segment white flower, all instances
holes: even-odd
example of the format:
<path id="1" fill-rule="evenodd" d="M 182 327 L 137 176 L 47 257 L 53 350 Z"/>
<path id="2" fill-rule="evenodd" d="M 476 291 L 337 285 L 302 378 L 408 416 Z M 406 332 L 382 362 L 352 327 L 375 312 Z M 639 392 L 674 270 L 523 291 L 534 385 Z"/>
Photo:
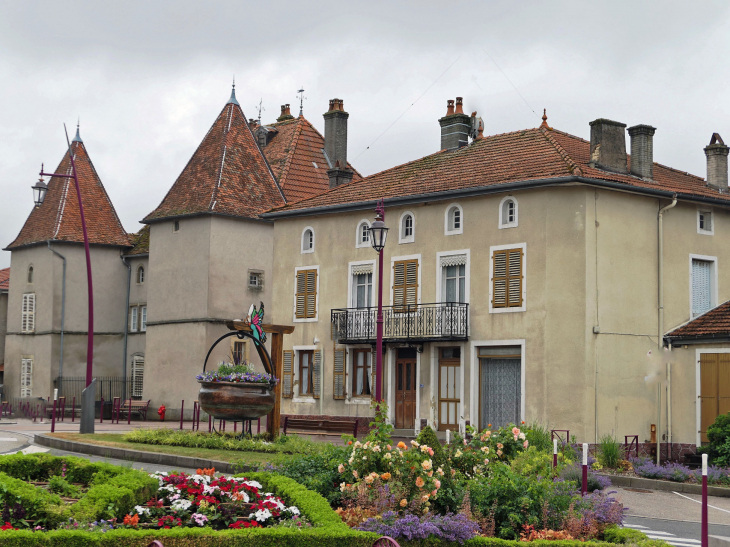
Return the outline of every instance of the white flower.
<path id="1" fill-rule="evenodd" d="M 173 511 L 185 511 L 191 507 L 192 502 L 188 500 L 184 499 L 179 499 L 172 502 L 171 506 Z"/>
<path id="2" fill-rule="evenodd" d="M 134 508 L 136 512 L 140 515 L 149 515 L 150 513 L 150 509 L 139 505 Z"/>
<path id="3" fill-rule="evenodd" d="M 288 508 L 288 510 L 289 512 L 295 515 L 299 515 L 300 513 L 299 509 L 295 506 L 292 506 Z"/>
<path id="4" fill-rule="evenodd" d="M 518 436 L 520 440 L 524 440 L 526 439 L 525 434 L 521 432 Z"/>
<path id="5" fill-rule="evenodd" d="M 216 486 L 203 485 L 203 492 L 205 495 L 209 495 L 215 493 L 219 488 Z"/>
<path id="6" fill-rule="evenodd" d="M 384 455 L 385 460 L 386 459 L 391 459 L 392 457 L 391 453 L 389 453 L 389 452 Z"/>
<path id="7" fill-rule="evenodd" d="M 257 489 L 261 489 L 262 487 L 262 485 L 256 481 L 244 481 L 243 484 L 248 486 L 253 487 Z"/>
<path id="8" fill-rule="evenodd" d="M 264 508 L 259 510 L 249 516 L 255 516 L 256 520 L 260 522 L 264 522 L 270 518 L 271 514 L 269 510 Z"/>

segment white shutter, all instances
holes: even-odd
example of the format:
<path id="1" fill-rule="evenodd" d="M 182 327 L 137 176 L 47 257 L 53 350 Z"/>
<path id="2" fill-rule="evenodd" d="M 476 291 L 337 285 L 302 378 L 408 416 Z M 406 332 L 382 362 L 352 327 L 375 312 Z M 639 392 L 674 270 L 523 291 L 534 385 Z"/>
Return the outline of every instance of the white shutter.
<path id="1" fill-rule="evenodd" d="M 137 332 L 138 318 L 138 309 L 137 307 L 133 307 L 131 308 L 130 309 L 130 322 L 129 331 L 132 332 Z"/>
<path id="2" fill-rule="evenodd" d="M 144 307 L 141 307 L 141 325 L 140 329 L 142 332 L 146 332 L 147 316 L 147 310 L 146 306 L 142 306 Z"/>
<path id="3" fill-rule="evenodd" d="M 33 332 L 35 327 L 34 317 L 35 311 L 35 293 L 28 293 L 23 295 L 22 305 L 22 309 L 21 332 Z"/>
<path id="4" fill-rule="evenodd" d="M 20 393 L 21 398 L 26 397 L 32 397 L 32 368 L 33 360 L 28 358 L 29 359 L 21 359 L 21 370 Z"/>
<path id="5" fill-rule="evenodd" d="M 320 398 L 321 394 L 321 384 L 322 362 L 322 352 L 323 351 L 319 350 L 314 351 L 313 368 L 312 366 L 313 397 L 316 399 Z"/>
<path id="6" fill-rule="evenodd" d="M 711 262 L 700 260 L 692 260 L 692 313 L 693 317 L 700 315 L 711 309 Z"/>
<path id="7" fill-rule="evenodd" d="M 133 358 L 132 369 L 132 397 L 139 400 L 142 398 L 143 391 L 144 371 L 144 358 L 140 356 L 136 356 Z"/>

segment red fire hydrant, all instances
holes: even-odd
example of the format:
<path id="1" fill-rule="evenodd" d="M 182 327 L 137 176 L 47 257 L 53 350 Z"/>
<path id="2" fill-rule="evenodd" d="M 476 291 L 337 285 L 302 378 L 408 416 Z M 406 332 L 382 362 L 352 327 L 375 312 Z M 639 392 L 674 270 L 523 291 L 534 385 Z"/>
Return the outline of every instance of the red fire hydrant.
<path id="1" fill-rule="evenodd" d="M 165 405 L 161 405 L 157 411 L 160 418 L 160 421 L 164 421 L 165 419 L 165 415 L 166 409 Z"/>

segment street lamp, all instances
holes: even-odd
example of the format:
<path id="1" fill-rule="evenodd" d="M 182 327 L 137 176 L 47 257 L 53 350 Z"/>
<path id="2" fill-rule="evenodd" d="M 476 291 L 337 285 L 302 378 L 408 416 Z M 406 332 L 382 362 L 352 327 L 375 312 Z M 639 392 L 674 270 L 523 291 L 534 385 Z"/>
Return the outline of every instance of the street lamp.
<path id="1" fill-rule="evenodd" d="M 95 399 L 95 384 L 92 380 L 93 370 L 93 342 L 94 328 L 92 276 L 88 235 L 82 200 L 73 153 L 66 128 L 64 123 L 68 148 L 68 152 L 72 170 L 72 174 L 44 173 L 43 164 L 39 174 L 41 178 L 33 187 L 36 206 L 40 205 L 44 200 L 47 188 L 42 179 L 43 176 L 69 178 L 74 180 L 78 201 L 85 247 L 88 295 L 88 318 L 87 351 L 86 386 L 82 393 L 82 400 L 80 426 L 80 433 L 94 433 Z"/>
<path id="2" fill-rule="evenodd" d="M 376 214 L 376 219 L 369 228 L 370 238 L 372 246 L 378 254 L 379 269 L 378 284 L 378 307 L 376 323 L 376 375 L 375 398 L 377 402 L 382 402 L 382 363 L 383 323 L 382 298 L 383 290 L 383 251 L 386 242 L 388 229 L 385 225 L 384 220 L 385 216 L 384 201 L 381 199 L 378 203 L 375 210 Z"/>

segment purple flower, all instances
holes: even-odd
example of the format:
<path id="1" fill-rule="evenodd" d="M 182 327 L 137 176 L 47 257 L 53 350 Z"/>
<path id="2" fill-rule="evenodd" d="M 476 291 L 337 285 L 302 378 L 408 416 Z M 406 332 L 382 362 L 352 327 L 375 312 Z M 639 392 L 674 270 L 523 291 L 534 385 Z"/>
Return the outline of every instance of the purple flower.
<path id="1" fill-rule="evenodd" d="M 373 532 L 395 538 L 402 537 L 408 540 L 425 539 L 431 536 L 451 542 L 462 543 L 477 535 L 479 531 L 478 524 L 468 519 L 465 515 L 449 513 L 445 515 L 438 515 L 428 514 L 420 518 L 412 513 L 399 518 L 395 512 L 389 510 L 379 518 L 371 518 L 361 525 L 357 530 Z"/>

